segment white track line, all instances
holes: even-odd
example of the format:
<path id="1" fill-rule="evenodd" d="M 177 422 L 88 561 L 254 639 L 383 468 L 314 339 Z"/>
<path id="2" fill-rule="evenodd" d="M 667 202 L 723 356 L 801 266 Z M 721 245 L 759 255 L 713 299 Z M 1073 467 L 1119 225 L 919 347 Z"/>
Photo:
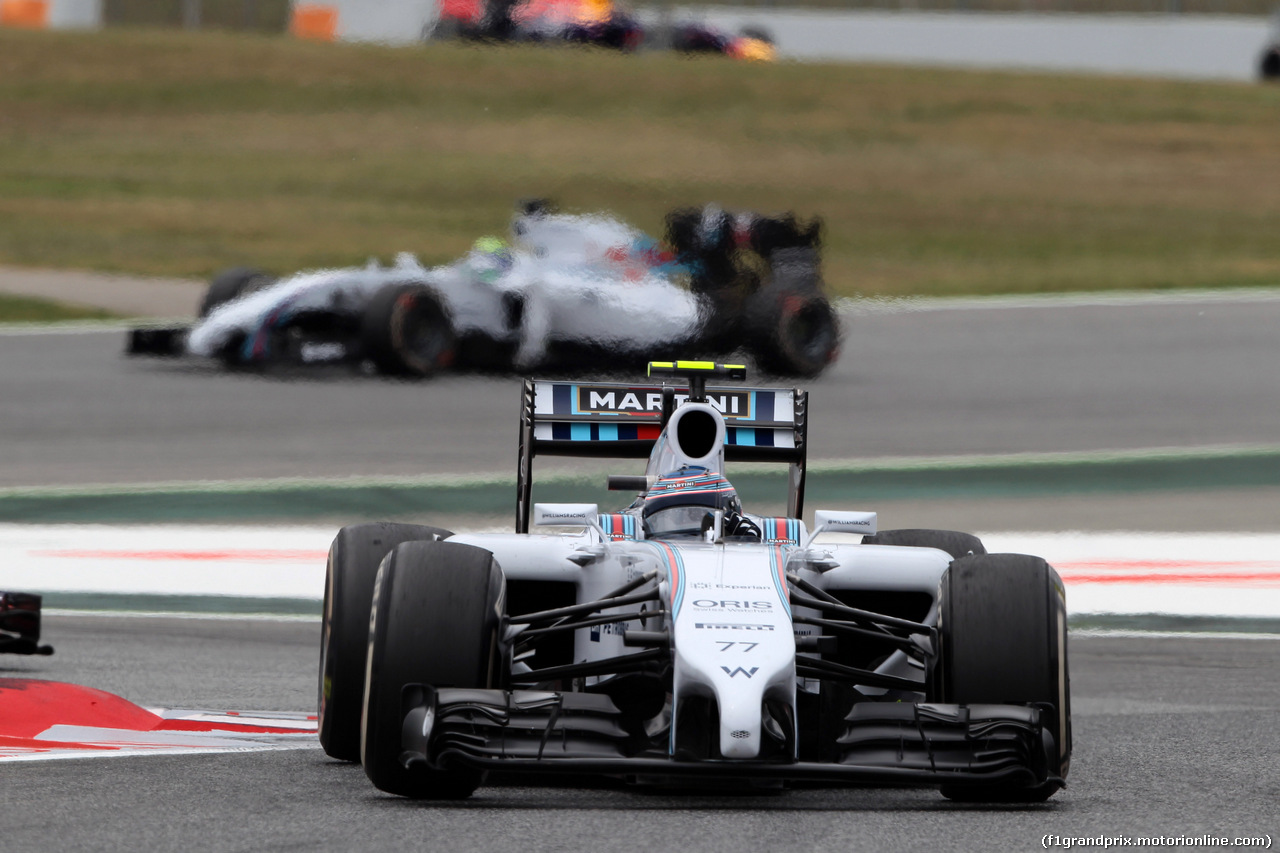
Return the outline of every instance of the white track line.
<path id="1" fill-rule="evenodd" d="M 253 527 L 62 525 L 0 525 L 0 588 L 46 593 L 99 593 L 133 595 L 218 596 L 320 600 L 323 595 L 326 554 L 337 527 Z M 1041 555 L 1057 568 L 1067 586 L 1071 614 L 1105 613 L 1280 618 L 1280 534 L 1022 533 L 982 533 L 989 551 Z"/>

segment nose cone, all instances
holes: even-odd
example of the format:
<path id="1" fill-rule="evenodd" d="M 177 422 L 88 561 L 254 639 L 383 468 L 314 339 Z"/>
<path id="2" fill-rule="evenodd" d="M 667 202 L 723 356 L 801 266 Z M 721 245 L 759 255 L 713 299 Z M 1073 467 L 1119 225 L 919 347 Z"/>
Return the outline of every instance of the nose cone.
<path id="1" fill-rule="evenodd" d="M 684 595 L 675 604 L 675 660 L 674 686 L 677 699 L 688 694 L 714 697 L 718 711 L 718 745 L 724 759 L 755 759 L 762 753 L 766 697 L 790 707 L 795 703 L 795 642 L 784 575 L 785 553 L 781 547 L 742 544 L 680 545 Z"/>
<path id="2" fill-rule="evenodd" d="M 755 690 L 737 683 L 726 685 L 727 689 L 716 689 L 720 715 L 719 745 L 721 754 L 728 759 L 748 759 L 758 757 L 760 753 L 763 706 L 763 681 Z M 740 682 L 747 678 L 753 679 L 760 675 L 758 668 L 738 668 L 727 679 Z"/>

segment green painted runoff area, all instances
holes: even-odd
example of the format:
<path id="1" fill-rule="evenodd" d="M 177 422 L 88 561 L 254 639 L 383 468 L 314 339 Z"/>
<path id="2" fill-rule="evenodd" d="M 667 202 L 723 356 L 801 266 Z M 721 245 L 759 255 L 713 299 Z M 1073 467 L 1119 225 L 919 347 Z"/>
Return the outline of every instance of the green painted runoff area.
<path id="1" fill-rule="evenodd" d="M 443 514 L 514 518 L 515 480 L 488 478 L 471 480 L 266 481 L 89 487 L 79 490 L 60 488 L 25 488 L 0 491 L 0 522 L 42 523 L 272 522 L 338 519 L 345 523 L 384 518 L 409 518 Z M 902 463 L 814 464 L 808 474 L 805 500 L 808 507 L 852 501 L 962 497 L 1006 497 L 1280 486 L 1280 447 L 1231 451 L 1215 450 L 1200 452 L 991 457 Z M 548 502 L 597 502 L 603 510 L 622 508 L 630 501 L 630 494 L 606 491 L 602 476 L 589 480 L 559 474 L 539 479 L 535 470 L 534 500 Z M 786 469 L 737 472 L 732 480 L 748 506 L 786 505 Z"/>

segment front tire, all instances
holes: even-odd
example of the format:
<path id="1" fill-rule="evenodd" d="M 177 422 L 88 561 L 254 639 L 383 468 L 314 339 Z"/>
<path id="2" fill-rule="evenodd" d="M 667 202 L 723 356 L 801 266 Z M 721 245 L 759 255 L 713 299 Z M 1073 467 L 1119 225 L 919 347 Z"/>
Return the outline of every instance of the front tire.
<path id="1" fill-rule="evenodd" d="M 1043 728 L 1050 734 L 1043 758 L 1048 779 L 1036 786 L 997 784 L 941 786 L 941 793 L 950 799 L 967 802 L 1041 802 L 1061 788 L 1068 772 L 1072 747 L 1065 591 L 1058 573 L 1041 558 L 1012 554 L 962 556 L 954 561 L 941 579 L 939 606 L 940 648 L 929 679 L 929 701 L 962 704 L 1022 704 L 1040 707 Z"/>
<path id="2" fill-rule="evenodd" d="M 373 363 L 379 373 L 395 376 L 427 377 L 454 365 L 457 353 L 457 341 L 447 307 L 435 291 L 421 284 L 389 285 L 374 294 L 367 307 L 362 321 L 361 338 L 365 354 Z"/>
<path id="3" fill-rule="evenodd" d="M 427 526 L 384 522 L 348 526 L 341 529 L 331 545 L 327 566 L 323 613 L 318 694 L 318 734 L 323 749 L 329 756 L 342 761 L 358 761 L 360 757 L 360 719 L 362 710 L 370 615 L 375 577 L 380 563 L 391 550 L 404 542 L 445 538 L 452 535 L 449 531 Z"/>
<path id="4" fill-rule="evenodd" d="M 378 789 L 409 798 L 458 799 L 467 797 L 483 782 L 483 771 L 459 763 L 441 768 L 407 767 L 401 762 L 404 686 L 423 683 L 436 687 L 488 688 L 505 686 L 509 669 L 500 646 L 500 622 L 505 603 L 505 578 L 490 551 L 452 542 L 414 542 L 400 545 L 386 557 L 379 568 L 370 623 L 363 712 L 361 724 L 361 759 L 367 775 Z"/>

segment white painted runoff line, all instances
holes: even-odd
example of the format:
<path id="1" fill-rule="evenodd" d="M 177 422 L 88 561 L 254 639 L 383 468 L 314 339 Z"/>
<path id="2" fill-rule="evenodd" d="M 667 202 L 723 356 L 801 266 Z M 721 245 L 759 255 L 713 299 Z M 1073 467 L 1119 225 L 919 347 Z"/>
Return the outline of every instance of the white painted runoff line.
<path id="1" fill-rule="evenodd" d="M 232 596 L 318 600 L 323 598 L 327 551 L 337 531 L 335 527 L 246 527 L 71 525 L 34 525 L 0 524 L 0 588 L 47 594 L 65 592 L 199 596 Z"/>
<path id="2" fill-rule="evenodd" d="M 1236 534 L 1091 533 L 994 533 L 981 535 L 988 550 L 1043 555 L 1058 571 L 1067 587 L 1068 612 L 1072 614 L 1114 613 L 1267 618 L 1280 617 L 1280 534 Z"/>
<path id="3" fill-rule="evenodd" d="M 0 588 L 48 594 L 67 593 L 284 598 L 319 601 L 323 596 L 326 554 L 336 527 L 223 527 L 156 525 L 34 525 L 0 524 Z M 1071 614 L 1164 614 L 1182 616 L 1280 618 L 1280 534 L 1024 533 L 997 532 L 980 534 L 990 551 L 1026 553 L 1043 556 L 1058 569 L 1067 587 Z"/>

